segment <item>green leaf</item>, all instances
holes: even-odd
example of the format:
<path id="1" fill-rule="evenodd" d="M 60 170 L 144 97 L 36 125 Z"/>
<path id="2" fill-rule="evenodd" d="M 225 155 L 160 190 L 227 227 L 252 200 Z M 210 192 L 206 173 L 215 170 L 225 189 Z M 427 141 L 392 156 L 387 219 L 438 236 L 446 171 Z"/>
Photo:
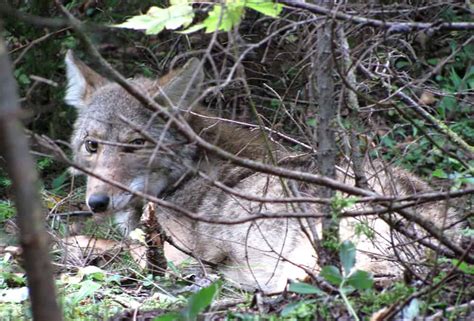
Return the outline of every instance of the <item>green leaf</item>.
<path id="1" fill-rule="evenodd" d="M 372 275 L 368 272 L 360 270 L 358 270 L 351 274 L 347 280 L 347 284 L 350 285 L 359 290 L 367 289 L 372 288 L 373 284 L 373 279 Z"/>
<path id="2" fill-rule="evenodd" d="M 397 60 L 395 64 L 395 66 L 397 69 L 401 69 L 405 67 L 410 65 L 411 63 L 409 61 L 405 60 Z"/>
<path id="3" fill-rule="evenodd" d="M 185 34 L 189 34 L 197 31 L 202 29 L 206 27 L 207 26 L 202 23 L 198 24 L 196 24 L 184 30 L 180 31 L 178 31 L 178 33 Z"/>
<path id="4" fill-rule="evenodd" d="M 106 276 L 105 271 L 96 266 L 85 266 L 87 267 L 80 268 L 78 272 L 78 276 L 82 278 L 87 277 L 90 279 L 98 281 L 102 281 L 104 280 Z"/>
<path id="5" fill-rule="evenodd" d="M 466 227 L 466 228 L 460 231 L 460 234 L 465 237 L 474 237 L 474 229 Z"/>
<path id="6" fill-rule="evenodd" d="M 122 24 L 115 25 L 115 27 L 139 30 L 146 30 L 146 34 L 156 34 L 162 31 L 163 29 L 174 30 L 184 26 L 185 27 L 189 25 L 193 21 L 194 15 L 193 9 L 187 2 L 179 1 L 174 1 L 170 7 L 164 9 L 154 6 L 149 9 L 146 15 L 141 15 L 132 17 Z"/>
<path id="7" fill-rule="evenodd" d="M 474 66 L 471 66 L 469 70 L 466 74 L 465 79 L 466 82 L 468 87 L 467 89 L 474 89 Z"/>
<path id="8" fill-rule="evenodd" d="M 217 293 L 220 286 L 220 282 L 216 282 L 208 287 L 202 289 L 198 292 L 192 295 L 188 300 L 187 306 L 183 312 L 183 316 L 185 317 L 185 320 L 195 320 L 198 315 L 203 311 L 211 304 Z"/>
<path id="9" fill-rule="evenodd" d="M 307 125 L 314 128 L 315 126 L 316 128 L 317 121 L 315 117 L 309 117 L 311 118 L 307 118 L 305 122 L 306 122 Z"/>
<path id="10" fill-rule="evenodd" d="M 291 316 L 299 317 L 302 319 L 307 319 L 303 317 L 306 314 L 314 314 L 314 310 L 313 312 L 312 309 L 313 304 L 317 301 L 312 299 L 313 300 L 304 300 L 297 302 L 293 302 L 286 305 L 280 313 L 281 318 L 282 317 L 293 317 Z M 293 321 L 294 318 L 289 319 Z M 260 320 L 258 319 L 252 319 L 255 320 Z M 302 310 L 304 311 L 299 311 Z"/>
<path id="11" fill-rule="evenodd" d="M 428 59 L 427 62 L 429 64 L 435 66 L 439 63 L 439 59 L 437 58 L 430 58 L 432 59 Z"/>
<path id="12" fill-rule="evenodd" d="M 454 86 L 455 90 L 459 89 L 460 86 L 462 82 L 462 80 L 459 76 L 454 69 L 454 68 L 451 69 L 450 78 Z"/>
<path id="13" fill-rule="evenodd" d="M 51 184 L 52 188 L 55 190 L 57 190 L 61 188 L 61 187 L 67 179 L 69 175 L 69 171 L 67 170 L 65 171 L 54 179 Z"/>
<path id="14" fill-rule="evenodd" d="M 457 103 L 456 98 L 452 96 L 444 96 L 440 102 L 440 107 L 444 109 L 449 111 L 456 107 Z"/>
<path id="15" fill-rule="evenodd" d="M 274 3 L 273 1 L 264 0 L 257 1 L 259 0 L 254 0 L 252 1 L 247 1 L 245 2 L 245 6 L 261 13 L 265 15 L 270 16 L 276 18 L 281 12 L 283 8 L 283 5 L 278 3 Z"/>
<path id="16" fill-rule="evenodd" d="M 457 266 L 458 269 L 463 272 L 469 274 L 473 275 L 474 273 L 474 265 L 469 264 L 465 262 L 463 262 L 459 263 L 459 260 L 455 259 L 451 259 L 451 263 L 453 266 Z"/>
<path id="17" fill-rule="evenodd" d="M 139 15 L 130 18 L 125 22 L 121 24 L 115 25 L 113 26 L 120 28 L 125 28 L 139 30 L 145 30 L 156 24 L 156 20 L 152 17 L 147 15 Z"/>
<path id="18" fill-rule="evenodd" d="M 290 283 L 288 291 L 291 292 L 302 294 L 313 294 L 324 295 L 324 293 L 318 288 L 310 284 L 301 282 L 296 282 L 298 283 Z"/>
<path id="19" fill-rule="evenodd" d="M 327 281 L 332 284 L 338 286 L 340 285 L 342 281 L 342 277 L 337 267 L 330 265 L 332 266 L 326 266 L 321 270 L 320 275 L 322 277 Z"/>
<path id="20" fill-rule="evenodd" d="M 439 168 L 438 168 L 432 172 L 432 176 L 437 178 L 441 178 L 444 179 L 448 178 L 448 175 L 445 173 L 443 169 Z"/>
<path id="21" fill-rule="evenodd" d="M 91 280 L 87 280 L 80 283 L 80 285 L 81 285 L 78 291 L 73 295 L 72 299 L 75 304 L 79 303 L 79 302 L 88 297 L 92 296 L 96 291 L 100 289 L 101 285 L 101 284 L 98 283 Z"/>
<path id="22" fill-rule="evenodd" d="M 227 4 L 225 8 L 221 5 L 216 4 L 203 23 L 206 27 L 206 33 L 213 32 L 219 30 L 226 31 L 230 31 L 233 27 L 239 23 L 241 18 L 243 14 L 243 4 L 239 1 L 233 2 Z"/>
<path id="23" fill-rule="evenodd" d="M 281 317 L 286 317 L 288 316 L 295 310 L 300 306 L 301 302 L 294 302 L 287 304 L 282 310 L 280 313 Z"/>
<path id="24" fill-rule="evenodd" d="M 341 244 L 339 252 L 339 256 L 344 272 L 344 276 L 348 275 L 355 264 L 356 250 L 355 246 L 354 245 L 351 241 L 347 240 L 346 240 Z"/>

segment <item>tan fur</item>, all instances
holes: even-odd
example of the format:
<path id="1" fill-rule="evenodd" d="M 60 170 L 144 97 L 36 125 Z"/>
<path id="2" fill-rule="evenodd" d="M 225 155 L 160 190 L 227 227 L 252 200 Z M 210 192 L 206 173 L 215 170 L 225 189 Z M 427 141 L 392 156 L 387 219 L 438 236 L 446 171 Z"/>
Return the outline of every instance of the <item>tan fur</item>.
<path id="1" fill-rule="evenodd" d="M 191 144 L 175 130 L 143 107 L 117 84 L 103 82 L 100 88 L 78 88 L 68 73 L 70 90 L 93 94 L 77 104 L 78 112 L 72 143 L 75 161 L 80 165 L 137 191 L 146 192 L 178 205 L 207 219 L 222 220 L 240 219 L 257 215 L 291 213 L 300 209 L 289 204 L 261 203 L 243 199 L 225 192 L 212 184 L 208 179 L 193 173 L 197 168 L 213 180 L 221 182 L 241 193 L 253 196 L 275 198 L 288 196 L 280 178 L 234 166 L 227 161 L 201 151 Z M 266 291 L 282 290 L 289 278 L 305 277 L 301 267 L 317 271 L 316 258 L 311 242 L 301 230 L 306 223 L 297 219 L 260 219 L 245 223 L 232 225 L 212 224 L 192 220 L 178 212 L 158 206 L 157 213 L 160 224 L 179 246 L 201 258 L 219 265 L 223 274 L 244 288 L 260 288 Z M 357 267 L 379 274 L 399 275 L 402 269 L 395 263 L 389 226 L 379 218 L 371 216 L 358 219 L 342 219 L 341 224 L 341 240 L 351 239 L 357 246 Z M 193 110 L 204 117 L 193 114 L 184 115 L 195 132 L 218 146 L 242 157 L 268 161 L 267 147 L 258 131 L 251 131 L 215 119 L 200 106 Z M 203 75 L 196 60 L 191 60 L 186 66 L 157 81 L 139 78 L 130 81 L 162 104 L 187 110 L 199 94 Z M 141 199 L 92 177 L 88 177 L 86 199 L 98 194 L 106 194 L 112 199 L 106 210 L 95 214 L 99 216 L 113 215 L 125 234 L 136 226 L 143 203 Z M 381 195 L 401 195 L 428 190 L 427 184 L 399 168 L 386 169 L 379 163 L 365 167 L 371 188 Z M 131 152 L 113 143 L 127 144 L 142 136 L 122 122 L 119 116 L 125 117 L 174 153 L 169 153 L 164 149 L 156 150 L 150 145 L 145 145 Z M 440 223 L 444 212 L 435 206 L 425 206 L 417 208 L 419 214 Z M 356 235 L 354 227 L 362 222 L 374 229 L 375 237 L 371 241 L 363 235 Z M 96 152 L 90 154 L 84 147 L 87 140 L 101 141 Z M 285 166 L 295 169 L 308 170 L 312 167 L 308 164 L 286 161 Z M 274 156 L 280 160 L 292 155 L 271 144 Z M 351 175 L 340 173 L 338 179 L 353 186 Z M 176 249 L 166 246 L 167 255 L 184 258 Z M 317 187 L 304 186 L 301 190 L 310 195 L 316 195 Z M 321 213 L 319 206 L 310 205 L 310 213 Z M 353 209 L 361 210 L 367 208 L 355 205 Z M 401 241 L 396 238 L 393 243 L 399 246 Z M 199 82 L 190 81 L 191 74 Z M 81 68 L 84 78 L 88 74 Z M 317 229 L 321 235 L 319 219 Z M 189 87 L 187 94 L 181 90 Z M 74 59 L 68 63 L 78 63 Z"/>

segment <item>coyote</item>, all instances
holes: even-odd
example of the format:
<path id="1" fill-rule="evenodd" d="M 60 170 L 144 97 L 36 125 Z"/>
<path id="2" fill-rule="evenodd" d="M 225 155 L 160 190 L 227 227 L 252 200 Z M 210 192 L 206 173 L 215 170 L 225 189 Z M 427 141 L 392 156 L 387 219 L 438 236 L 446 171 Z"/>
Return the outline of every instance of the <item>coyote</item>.
<path id="1" fill-rule="evenodd" d="M 264 218 L 267 214 L 280 215 L 303 211 L 297 204 L 259 201 L 259 197 L 275 199 L 290 196 L 288 186 L 296 187 L 302 196 L 315 195 L 317 188 L 233 165 L 226 160 L 205 152 L 181 135 L 172 124 L 144 107 L 119 85 L 104 78 L 68 52 L 65 59 L 68 85 L 65 99 L 66 103 L 77 108 L 78 114 L 71 141 L 75 163 L 80 167 L 126 186 L 129 191 L 110 185 L 92 175 L 87 176 L 86 204 L 98 216 L 112 216 L 125 236 L 137 225 L 145 202 L 130 191 L 138 191 L 155 196 L 206 219 L 206 222 L 192 219 L 176 210 L 163 206 L 157 206 L 157 218 L 163 229 L 178 245 L 198 258 L 218 265 L 220 272 L 243 288 L 270 291 L 283 290 L 289 278 L 303 278 L 306 270 L 318 271 L 317 256 L 309 233 L 302 232 L 311 224 L 316 224 L 316 232 L 321 233 L 320 219 L 306 220 L 295 218 Z M 195 101 L 202 93 L 204 74 L 198 59 L 192 58 L 182 67 L 158 79 L 134 78 L 129 82 L 165 108 L 182 113 L 195 132 L 221 148 L 241 157 L 264 161 L 269 157 L 268 146 L 260 134 L 214 117 Z M 394 275 L 401 271 L 393 259 L 394 248 L 402 241 L 393 238 L 390 227 L 376 215 L 362 218 L 347 218 L 340 221 L 340 240 L 351 239 L 357 246 L 357 267 L 378 274 Z M 365 167 L 370 187 L 381 195 L 405 195 L 429 190 L 425 182 L 398 168 L 384 169 L 379 162 Z M 282 166 L 312 172 L 311 162 L 274 144 L 272 157 Z M 441 223 L 444 211 L 433 205 L 424 205 L 417 208 L 419 214 Z M 187 257 L 184 253 L 165 243 L 165 255 L 179 262 Z M 261 219 L 247 221 L 239 224 L 215 224 L 209 221 L 240 220 L 260 214 Z M 349 171 L 340 171 L 338 179 L 347 184 L 355 184 Z M 304 207 L 307 214 L 321 214 L 320 205 L 310 204 Z M 357 232 L 361 223 L 372 229 L 372 235 Z M 365 209 L 369 206 L 353 205 L 352 209 Z"/>

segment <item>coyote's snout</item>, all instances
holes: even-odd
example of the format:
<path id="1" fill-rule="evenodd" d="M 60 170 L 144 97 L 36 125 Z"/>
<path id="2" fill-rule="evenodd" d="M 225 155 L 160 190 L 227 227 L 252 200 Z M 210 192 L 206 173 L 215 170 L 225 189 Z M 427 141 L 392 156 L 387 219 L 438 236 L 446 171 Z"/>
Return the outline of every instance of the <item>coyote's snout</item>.
<path id="1" fill-rule="evenodd" d="M 149 111 L 117 84 L 108 81 L 68 53 L 66 57 L 68 87 L 65 101 L 77 108 L 78 114 L 71 141 L 75 163 L 88 172 L 86 202 L 90 209 L 98 215 L 112 215 L 125 234 L 136 225 L 144 201 L 133 192 L 148 193 L 195 214 L 204 220 L 195 220 L 183 214 L 175 207 L 160 205 L 155 213 L 162 227 L 178 246 L 204 260 L 215 263 L 228 278 L 247 288 L 259 288 L 269 291 L 282 289 L 288 279 L 304 276 L 304 270 L 316 269 L 316 256 L 309 233 L 303 231 L 311 224 L 316 226 L 316 230 L 321 236 L 321 225 L 319 220 L 308 221 L 296 218 L 275 218 L 304 210 L 305 214 L 321 214 L 320 206 L 313 203 L 303 207 L 294 204 L 270 201 L 262 202 L 261 198 L 274 199 L 288 197 L 288 183 L 297 188 L 302 187 L 299 182 L 281 180 L 277 177 L 240 167 L 200 150 L 180 134 L 171 123 L 163 120 L 159 114 Z M 162 106 L 181 113 L 195 132 L 207 140 L 230 152 L 246 158 L 264 159 L 267 154 L 266 147 L 258 133 L 227 124 L 207 114 L 202 107 L 197 106 L 189 113 L 201 91 L 204 75 L 198 59 L 191 59 L 182 67 L 157 80 L 134 78 L 130 82 Z M 341 240 L 351 239 L 358 247 L 356 267 L 387 275 L 399 274 L 400 269 L 393 260 L 393 252 L 403 247 L 401 239 L 392 237 L 392 229 L 378 216 L 360 216 L 356 218 L 340 219 Z M 376 162 L 365 168 L 370 188 L 382 195 L 409 194 L 428 190 L 427 185 L 416 177 L 398 168 L 387 169 Z M 294 155 L 279 149 L 273 155 L 286 166 L 306 170 L 311 168 Z M 435 204 L 416 207 L 420 214 L 434 222 L 442 222 L 443 207 Z M 340 173 L 338 179 L 348 184 L 355 184 L 350 170 Z M 317 188 L 305 186 L 300 192 L 304 196 L 314 195 Z M 240 220 L 240 224 L 217 224 L 212 222 Z M 368 205 L 354 205 L 355 210 L 369 209 Z M 372 233 L 361 233 L 368 229 Z"/>

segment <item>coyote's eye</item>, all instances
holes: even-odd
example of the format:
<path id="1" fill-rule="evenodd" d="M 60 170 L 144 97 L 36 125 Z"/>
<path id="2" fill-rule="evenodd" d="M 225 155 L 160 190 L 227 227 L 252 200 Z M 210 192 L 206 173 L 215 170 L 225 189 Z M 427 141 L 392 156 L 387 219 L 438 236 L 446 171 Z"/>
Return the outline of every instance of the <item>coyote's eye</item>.
<path id="1" fill-rule="evenodd" d="M 98 148 L 98 142 L 96 141 L 90 140 L 86 140 L 85 143 L 85 147 L 86 151 L 92 154 L 92 153 L 96 153 Z"/>
<path id="2" fill-rule="evenodd" d="M 129 143 L 129 144 L 134 145 L 143 145 L 145 144 L 145 140 L 143 139 L 134 139 L 134 140 Z"/>
<path id="3" fill-rule="evenodd" d="M 141 149 L 141 146 L 145 145 L 146 141 L 143 139 L 136 139 L 129 141 L 127 145 L 129 145 L 122 150 L 126 153 L 133 153 L 139 149 Z"/>

